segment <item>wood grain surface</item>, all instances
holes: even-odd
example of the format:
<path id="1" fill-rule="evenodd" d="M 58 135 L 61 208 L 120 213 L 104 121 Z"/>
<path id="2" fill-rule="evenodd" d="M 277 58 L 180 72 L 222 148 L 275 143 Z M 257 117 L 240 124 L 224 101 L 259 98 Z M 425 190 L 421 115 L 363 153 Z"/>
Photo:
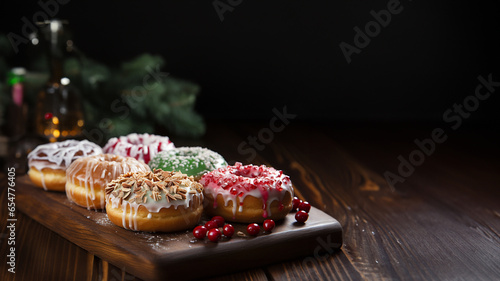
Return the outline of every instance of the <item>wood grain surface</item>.
<path id="1" fill-rule="evenodd" d="M 47 192 L 33 185 L 28 176 L 21 176 L 16 181 L 16 198 L 18 210 L 90 253 L 139 277 L 148 280 L 188 280 L 213 275 L 211 269 L 220 263 L 227 266 L 218 270 L 221 273 L 233 272 L 317 253 L 321 254 L 326 251 L 321 247 L 317 248 L 318 241 L 327 243 L 331 248 L 325 249 L 333 252 L 339 249 L 342 244 L 342 230 L 338 221 L 314 207 L 309 211 L 310 217 L 305 224 L 296 223 L 292 212 L 285 219 L 276 222 L 276 226 L 271 233 L 258 235 L 257 237 L 242 237 L 235 235 L 230 239 L 215 243 L 205 240 L 194 239 L 191 230 L 172 233 L 158 233 L 136 232 L 124 229 L 115 225 L 109 220 L 104 212 L 97 212 L 80 207 L 69 201 L 64 193 L 56 192 Z M 241 232 L 246 233 L 246 224 L 233 223 L 236 233 Z M 190 270 L 193 264 L 197 265 L 198 270 Z M 201 223 L 207 222 L 210 218 L 203 217 Z"/>
<path id="2" fill-rule="evenodd" d="M 297 259 L 217 277 L 211 280 L 496 280 L 500 274 L 500 171 L 498 140 L 483 131 L 479 132 L 465 128 L 448 134 L 448 140 L 436 146 L 434 153 L 426 158 L 404 182 L 390 186 L 383 176 L 386 171 L 398 172 L 399 155 L 406 157 L 416 148 L 414 140 L 428 138 L 433 127 L 380 126 L 382 127 L 324 125 L 292 124 L 273 135 L 271 140 L 256 149 L 256 157 L 238 150 L 238 146 L 267 127 L 266 123 L 244 124 L 237 123 L 213 124 L 209 125 L 207 134 L 202 140 L 174 140 L 176 146 L 201 145 L 221 153 L 228 161 L 272 165 L 290 175 L 299 196 L 337 219 L 344 229 L 344 244 L 340 251 Z M 17 240 L 25 242 L 19 249 L 18 266 L 31 269 L 16 273 L 15 280 L 134 280 L 132 276 L 88 253 L 18 212 Z M 13 280 L 2 264 L 1 280 Z M 3 209 L 0 226 L 5 235 L 6 216 Z M 2 258 L 6 256 L 6 243 L 3 239 L 0 246 Z M 2 193 L 2 207 L 6 203 L 5 188 Z"/>

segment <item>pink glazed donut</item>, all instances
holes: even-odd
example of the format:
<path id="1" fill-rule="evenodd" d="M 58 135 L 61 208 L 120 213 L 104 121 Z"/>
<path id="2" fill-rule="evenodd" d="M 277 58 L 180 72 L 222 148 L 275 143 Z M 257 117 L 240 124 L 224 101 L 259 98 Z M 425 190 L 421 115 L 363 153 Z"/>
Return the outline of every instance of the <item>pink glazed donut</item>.
<path id="1" fill-rule="evenodd" d="M 141 160 L 147 164 L 158 152 L 173 149 L 175 147 L 168 137 L 149 134 L 139 134 L 133 133 L 126 136 L 122 136 L 118 138 L 111 138 L 104 147 L 103 150 L 105 153 L 114 154 L 126 157 L 132 157 L 138 160 Z"/>
<path id="2" fill-rule="evenodd" d="M 279 220 L 285 218 L 292 208 L 293 188 L 290 178 L 281 171 L 264 165 L 259 166 L 249 165 L 243 165 L 238 162 L 233 166 L 229 166 L 217 169 L 207 173 L 202 176 L 199 182 L 204 186 L 204 191 L 206 203 L 205 211 L 212 216 L 218 215 L 223 217 L 228 221 L 248 223 L 255 222 L 262 222 L 267 219 Z"/>

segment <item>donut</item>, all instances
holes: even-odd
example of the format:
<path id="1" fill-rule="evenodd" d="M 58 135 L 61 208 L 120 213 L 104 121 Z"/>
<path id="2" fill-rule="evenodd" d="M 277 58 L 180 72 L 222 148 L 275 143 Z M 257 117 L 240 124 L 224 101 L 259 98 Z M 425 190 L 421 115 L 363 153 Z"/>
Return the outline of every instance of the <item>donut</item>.
<path id="1" fill-rule="evenodd" d="M 66 185 L 66 194 L 69 200 L 80 206 L 90 209 L 99 210 L 105 208 L 105 189 L 108 183 L 117 178 L 124 173 L 141 171 L 145 172 L 149 172 L 150 168 L 143 162 L 130 157 L 123 157 L 118 155 L 106 154 L 97 155 L 79 158 L 72 163 L 68 168 L 66 172 L 67 176 Z"/>
<path id="2" fill-rule="evenodd" d="M 191 228 L 199 222 L 203 209 L 203 186 L 197 182 L 193 178 L 179 172 L 163 171 L 158 169 L 153 172 L 146 172 L 128 173 L 109 183 L 106 188 L 106 210 L 109 220 L 118 226 L 135 231 L 160 232 L 172 232 L 184 230 Z"/>
<path id="3" fill-rule="evenodd" d="M 44 144 L 37 146 L 32 152 L 28 154 L 28 161 L 29 169 L 28 174 L 30 179 L 35 185 L 44 189 L 45 190 L 60 191 L 64 191 L 66 182 L 66 170 L 75 159 L 87 156 L 101 154 L 102 150 L 100 146 L 86 140 L 81 141 L 75 140 L 65 140 L 67 141 Z"/>
<path id="4" fill-rule="evenodd" d="M 220 215 L 229 221 L 246 223 L 261 222 L 267 219 L 279 220 L 284 218 L 292 209 L 293 187 L 290 178 L 281 171 L 264 165 L 259 166 L 249 165 L 243 165 L 238 162 L 233 166 L 229 166 L 209 172 L 202 176 L 199 182 L 204 186 L 204 193 L 206 202 L 205 209 L 209 215 Z"/>
<path id="5" fill-rule="evenodd" d="M 122 136 L 118 138 L 111 138 L 106 144 L 103 149 L 104 152 L 128 157 L 132 157 L 138 160 L 143 160 L 147 165 L 151 159 L 159 152 L 175 148 L 175 147 L 168 137 L 149 134 L 139 134 L 133 133 L 126 136 Z"/>
<path id="6" fill-rule="evenodd" d="M 156 155 L 153 158 L 149 163 L 149 165 L 152 170 L 159 169 L 166 171 L 179 171 L 189 176 L 193 176 L 195 180 L 199 180 L 203 174 L 221 167 L 227 166 L 225 159 L 219 154 L 206 148 L 196 147 L 180 147 L 165 151 L 160 152 Z"/>

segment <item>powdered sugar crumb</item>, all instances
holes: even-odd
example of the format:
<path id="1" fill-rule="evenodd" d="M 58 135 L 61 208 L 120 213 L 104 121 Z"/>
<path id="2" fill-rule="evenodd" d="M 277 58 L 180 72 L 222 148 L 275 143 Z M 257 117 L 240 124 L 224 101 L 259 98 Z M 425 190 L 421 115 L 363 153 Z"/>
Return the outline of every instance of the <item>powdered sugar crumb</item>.
<path id="1" fill-rule="evenodd" d="M 95 222 L 100 225 L 105 226 L 114 225 L 107 217 L 103 217 L 101 218 L 96 220 Z"/>

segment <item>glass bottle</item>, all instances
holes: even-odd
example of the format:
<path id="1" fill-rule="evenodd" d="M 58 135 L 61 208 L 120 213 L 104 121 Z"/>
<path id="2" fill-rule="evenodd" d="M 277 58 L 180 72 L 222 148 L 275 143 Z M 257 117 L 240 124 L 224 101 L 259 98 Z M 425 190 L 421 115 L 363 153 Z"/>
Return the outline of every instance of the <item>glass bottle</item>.
<path id="1" fill-rule="evenodd" d="M 28 106 L 24 99 L 24 80 L 27 72 L 24 68 L 13 68 L 8 75 L 8 83 L 11 90 L 12 102 L 9 106 L 9 111 L 7 127 L 8 144 L 7 163 L 7 167 L 14 167 L 16 174 L 25 174 L 28 170 L 27 155 L 37 146 L 45 142 L 42 138 L 32 134 L 31 131 L 32 127 L 29 121 Z"/>
<path id="2" fill-rule="evenodd" d="M 46 137 L 52 142 L 67 139 L 76 139 L 81 138 L 84 122 L 84 117 L 81 99 L 78 92 L 69 79 L 64 74 L 63 64 L 67 55 L 68 44 L 72 44 L 64 23 L 60 20 L 50 20 L 40 24 L 40 44 L 46 48 L 50 66 L 50 77 L 46 85 L 39 93 L 37 99 L 35 115 L 35 129 L 38 134 Z"/>
<path id="3" fill-rule="evenodd" d="M 11 98 L 12 102 L 8 109 L 7 135 L 11 140 L 15 141 L 22 137 L 26 132 L 27 112 L 28 110 L 27 105 L 24 101 L 24 77 L 26 73 L 25 69 L 21 67 L 16 67 L 11 70 L 8 74 L 8 84 L 11 90 Z"/>

